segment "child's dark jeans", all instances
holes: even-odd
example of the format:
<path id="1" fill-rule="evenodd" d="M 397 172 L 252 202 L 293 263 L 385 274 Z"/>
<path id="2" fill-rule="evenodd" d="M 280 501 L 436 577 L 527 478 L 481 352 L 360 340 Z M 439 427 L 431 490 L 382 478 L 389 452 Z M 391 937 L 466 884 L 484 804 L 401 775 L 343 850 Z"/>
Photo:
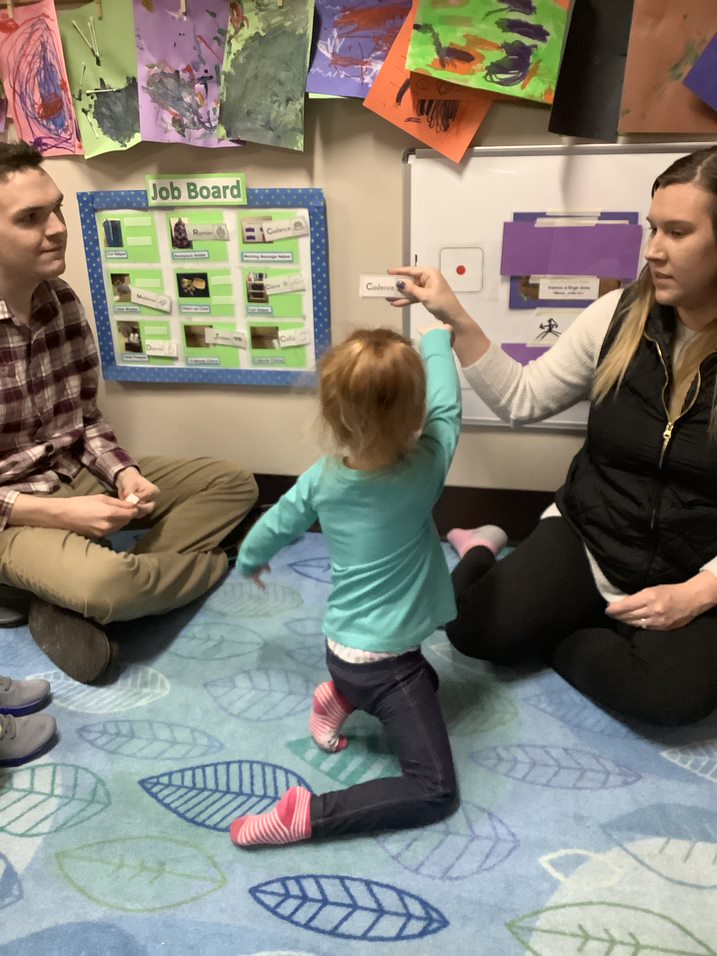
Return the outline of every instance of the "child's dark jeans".
<path id="1" fill-rule="evenodd" d="M 327 648 L 327 664 L 336 688 L 353 706 L 378 718 L 384 726 L 391 745 L 401 764 L 402 776 L 370 780 L 342 790 L 311 797 L 312 836 L 318 837 L 369 831 L 415 827 L 435 822 L 455 811 L 458 801 L 458 791 L 449 739 L 437 696 L 438 676 L 419 650 L 367 664 L 345 663 Z"/>

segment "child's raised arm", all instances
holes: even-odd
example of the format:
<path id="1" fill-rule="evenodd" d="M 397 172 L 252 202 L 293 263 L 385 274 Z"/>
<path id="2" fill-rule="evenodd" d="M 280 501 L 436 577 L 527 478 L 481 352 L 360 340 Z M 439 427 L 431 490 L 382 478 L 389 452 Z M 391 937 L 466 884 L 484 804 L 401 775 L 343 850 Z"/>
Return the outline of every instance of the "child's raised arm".
<path id="1" fill-rule="evenodd" d="M 426 412 L 420 442 L 431 445 L 437 464 L 437 479 L 442 484 L 452 461 L 460 433 L 462 408 L 460 383 L 451 346 L 451 332 L 449 328 L 429 330 L 421 339 L 420 348 L 426 368 L 427 383 Z"/>

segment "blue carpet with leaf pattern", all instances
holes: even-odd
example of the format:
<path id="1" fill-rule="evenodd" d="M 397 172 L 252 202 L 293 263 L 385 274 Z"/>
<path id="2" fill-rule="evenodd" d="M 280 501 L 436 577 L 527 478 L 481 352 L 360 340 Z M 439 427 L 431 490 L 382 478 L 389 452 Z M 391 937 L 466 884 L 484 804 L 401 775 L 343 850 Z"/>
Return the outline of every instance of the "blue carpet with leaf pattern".
<path id="1" fill-rule="evenodd" d="M 307 730 L 313 687 L 326 676 L 321 625 L 330 572 L 321 534 L 308 534 L 276 558 L 265 593 L 233 572 L 207 599 L 173 614 L 114 626 L 122 647 L 118 668 L 102 686 L 85 687 L 66 678 L 37 650 L 26 628 L 0 631 L 0 671 L 19 678 L 38 674 L 51 680 L 60 740 L 43 758 L 11 771 L 0 771 L 0 955 L 134 956 L 203 953 L 221 956 L 387 953 L 510 956 L 516 954 L 603 956 L 716 956 L 717 945 L 717 715 L 695 727 L 663 732 L 627 726 L 581 697 L 550 671 L 503 671 L 459 656 L 438 631 L 424 647 L 441 678 L 441 698 L 452 739 L 462 794 L 461 809 L 445 822 L 423 829 L 244 851 L 233 847 L 226 831 L 235 815 L 270 808 L 287 787 L 299 781 L 317 793 L 398 770 L 378 724 L 365 715 L 352 715 L 346 726 L 350 747 L 330 756 L 315 748 Z"/>

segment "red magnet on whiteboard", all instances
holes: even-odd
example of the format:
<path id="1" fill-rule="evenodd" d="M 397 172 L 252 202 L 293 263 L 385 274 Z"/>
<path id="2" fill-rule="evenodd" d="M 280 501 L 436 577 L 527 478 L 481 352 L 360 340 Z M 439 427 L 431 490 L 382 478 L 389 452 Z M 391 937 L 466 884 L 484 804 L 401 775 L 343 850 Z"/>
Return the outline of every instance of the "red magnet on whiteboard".
<path id="1" fill-rule="evenodd" d="M 474 246 L 441 247 L 439 255 L 439 267 L 445 276 L 452 276 L 451 285 L 455 292 L 481 292 L 483 287 L 484 254 L 482 248 Z"/>

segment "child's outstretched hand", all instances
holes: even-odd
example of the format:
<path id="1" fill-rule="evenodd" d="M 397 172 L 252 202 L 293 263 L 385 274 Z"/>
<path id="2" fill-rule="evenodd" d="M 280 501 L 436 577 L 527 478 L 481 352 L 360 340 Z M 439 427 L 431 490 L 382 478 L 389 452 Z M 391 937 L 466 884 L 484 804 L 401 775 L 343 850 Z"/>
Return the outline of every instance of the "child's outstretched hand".
<path id="1" fill-rule="evenodd" d="M 262 578 L 262 574 L 266 572 L 270 572 L 270 567 L 267 563 L 259 568 L 254 572 L 250 576 L 251 578 L 258 587 L 263 590 L 266 589 L 266 585 Z"/>

